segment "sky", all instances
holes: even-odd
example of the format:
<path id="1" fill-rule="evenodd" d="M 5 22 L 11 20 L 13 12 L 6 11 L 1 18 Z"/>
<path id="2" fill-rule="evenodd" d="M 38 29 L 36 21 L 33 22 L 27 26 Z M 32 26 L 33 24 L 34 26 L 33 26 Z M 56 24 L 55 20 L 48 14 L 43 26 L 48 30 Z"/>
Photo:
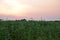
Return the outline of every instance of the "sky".
<path id="1" fill-rule="evenodd" d="M 39 20 L 60 20 L 60 0 L 0 0 L 0 19 L 9 20 L 22 19 L 26 18 L 25 19 Z"/>

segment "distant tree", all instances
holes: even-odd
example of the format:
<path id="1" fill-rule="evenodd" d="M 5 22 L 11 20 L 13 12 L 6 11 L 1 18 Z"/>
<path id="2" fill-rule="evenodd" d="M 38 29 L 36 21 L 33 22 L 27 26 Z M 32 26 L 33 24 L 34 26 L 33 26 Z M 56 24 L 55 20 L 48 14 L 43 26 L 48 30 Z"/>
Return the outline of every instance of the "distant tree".
<path id="1" fill-rule="evenodd" d="M 1 22 L 3 20 L 1 19 L 0 19 Z"/>
<path id="2" fill-rule="evenodd" d="M 2 19 L 0 19 L 0 25 L 2 23 Z"/>
<path id="3" fill-rule="evenodd" d="M 26 21 L 26 19 L 21 19 L 21 21 Z"/>

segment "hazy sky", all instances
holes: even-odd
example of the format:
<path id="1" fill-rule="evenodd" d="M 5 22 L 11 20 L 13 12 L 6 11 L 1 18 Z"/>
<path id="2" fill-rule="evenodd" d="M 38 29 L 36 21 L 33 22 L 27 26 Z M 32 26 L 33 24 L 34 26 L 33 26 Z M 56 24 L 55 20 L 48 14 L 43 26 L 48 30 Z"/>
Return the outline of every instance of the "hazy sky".
<path id="1" fill-rule="evenodd" d="M 60 0 L 0 0 L 0 18 L 5 19 L 24 19 L 22 18 L 31 19 L 38 19 L 38 20 L 42 18 L 44 20 L 60 20 Z"/>

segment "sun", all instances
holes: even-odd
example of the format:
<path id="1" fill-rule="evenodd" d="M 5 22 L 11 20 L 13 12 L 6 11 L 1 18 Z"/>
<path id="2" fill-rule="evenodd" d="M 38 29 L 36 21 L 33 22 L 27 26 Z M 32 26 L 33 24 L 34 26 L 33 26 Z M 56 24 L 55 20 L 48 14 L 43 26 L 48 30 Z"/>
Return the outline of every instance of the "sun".
<path id="1" fill-rule="evenodd" d="M 5 3 L 9 6 L 10 6 L 13 11 L 13 9 L 16 10 L 14 9 L 19 10 L 20 9 L 21 10 L 23 6 L 24 5 L 20 4 L 17 0 L 5 0 Z"/>
<path id="2" fill-rule="evenodd" d="M 8 7 L 7 14 L 12 14 L 10 13 L 15 14 L 19 14 L 20 13 L 21 14 L 25 12 L 25 9 L 29 7 L 29 6 L 21 3 L 17 0 L 5 0 L 4 3 L 7 4 Z"/>

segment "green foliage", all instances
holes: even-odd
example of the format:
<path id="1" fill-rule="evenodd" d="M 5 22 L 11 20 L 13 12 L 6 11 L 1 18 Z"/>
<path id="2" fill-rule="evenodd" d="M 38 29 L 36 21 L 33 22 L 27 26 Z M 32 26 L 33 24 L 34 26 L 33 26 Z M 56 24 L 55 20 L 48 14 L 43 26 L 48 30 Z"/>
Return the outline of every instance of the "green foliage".
<path id="1" fill-rule="evenodd" d="M 0 40 L 60 40 L 60 21 L 27 21 L 24 19 L 25 20 L 17 21 L 1 21 L 0 24 Z"/>

